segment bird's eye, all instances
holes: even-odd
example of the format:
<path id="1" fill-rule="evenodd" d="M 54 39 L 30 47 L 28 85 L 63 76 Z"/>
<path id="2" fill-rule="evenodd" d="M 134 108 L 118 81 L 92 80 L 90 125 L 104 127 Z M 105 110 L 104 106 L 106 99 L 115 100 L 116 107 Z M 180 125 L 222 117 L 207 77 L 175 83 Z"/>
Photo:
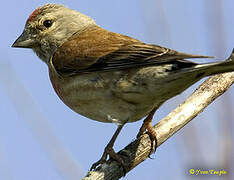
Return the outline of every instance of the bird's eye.
<path id="1" fill-rule="evenodd" d="M 45 20 L 43 23 L 43 25 L 47 28 L 51 27 L 53 22 L 50 20 Z"/>

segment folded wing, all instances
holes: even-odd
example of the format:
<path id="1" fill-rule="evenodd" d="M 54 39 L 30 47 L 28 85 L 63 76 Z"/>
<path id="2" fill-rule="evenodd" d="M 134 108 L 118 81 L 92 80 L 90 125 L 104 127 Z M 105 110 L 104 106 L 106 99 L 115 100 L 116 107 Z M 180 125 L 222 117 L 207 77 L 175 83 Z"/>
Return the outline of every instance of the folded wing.
<path id="1" fill-rule="evenodd" d="M 166 48 L 160 46 L 147 44 L 127 36 L 107 31 L 99 27 L 94 27 L 81 33 L 73 35 L 72 37 L 59 48 L 57 50 L 54 54 L 52 59 L 52 63 L 57 72 L 62 75 L 69 75 L 67 76 L 77 75 L 83 73 L 88 73 L 100 71 L 108 71 L 117 70 L 147 66 L 155 66 L 168 63 L 175 64 L 175 70 L 178 68 L 183 68 L 190 67 L 196 65 L 196 63 L 189 61 L 183 59 L 196 58 L 209 58 L 209 56 L 204 56 L 182 53 Z"/>

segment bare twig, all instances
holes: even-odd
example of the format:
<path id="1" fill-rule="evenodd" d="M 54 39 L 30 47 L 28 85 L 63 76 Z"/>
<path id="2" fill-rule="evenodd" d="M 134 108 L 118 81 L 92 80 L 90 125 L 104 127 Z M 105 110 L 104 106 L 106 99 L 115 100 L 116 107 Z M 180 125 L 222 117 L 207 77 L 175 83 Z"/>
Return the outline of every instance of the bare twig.
<path id="1" fill-rule="evenodd" d="M 157 133 L 158 146 L 159 146 L 194 118 L 200 113 L 211 103 L 218 97 L 224 93 L 234 82 L 234 72 L 230 73 L 226 73 L 218 75 L 213 76 L 206 80 L 198 89 L 173 111 L 170 114 L 155 125 L 154 128 Z M 144 135 L 139 139 L 137 139 L 128 145 L 122 150 L 118 154 L 123 158 L 124 162 L 129 164 L 129 171 L 145 160 L 148 156 L 151 150 L 151 146 L 150 139 L 148 135 Z M 87 175 L 83 180 L 116 180 L 120 178 L 124 175 L 123 169 L 113 160 L 108 160 L 107 164 L 104 164 L 98 168 L 94 171 L 90 171 Z M 229 59 L 234 59 L 234 50 L 233 52 Z"/>

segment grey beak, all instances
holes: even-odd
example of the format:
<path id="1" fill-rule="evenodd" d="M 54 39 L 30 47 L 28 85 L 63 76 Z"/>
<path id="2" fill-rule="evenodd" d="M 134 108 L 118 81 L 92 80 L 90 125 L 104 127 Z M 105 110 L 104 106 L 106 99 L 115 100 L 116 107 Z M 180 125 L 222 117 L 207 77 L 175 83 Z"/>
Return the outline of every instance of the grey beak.
<path id="1" fill-rule="evenodd" d="M 26 31 L 24 31 L 12 45 L 12 47 L 25 48 L 33 48 L 31 47 L 35 46 L 35 41 L 32 39 L 30 37 Z"/>

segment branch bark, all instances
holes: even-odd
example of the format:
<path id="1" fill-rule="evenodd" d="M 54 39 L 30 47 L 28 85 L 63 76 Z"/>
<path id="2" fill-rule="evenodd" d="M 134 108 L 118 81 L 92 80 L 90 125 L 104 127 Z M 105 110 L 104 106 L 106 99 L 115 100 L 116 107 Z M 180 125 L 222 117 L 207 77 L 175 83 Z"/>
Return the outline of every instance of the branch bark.
<path id="1" fill-rule="evenodd" d="M 213 76 L 208 79 L 191 95 L 181 104 L 167 116 L 157 123 L 154 127 L 154 129 L 157 133 L 158 147 L 163 143 L 180 129 L 188 123 L 200 113 L 211 103 L 217 98 L 225 92 L 234 82 L 234 72 L 226 73 Z M 129 164 L 129 169 L 126 171 L 128 172 L 146 159 L 147 159 L 151 148 L 151 144 L 149 136 L 146 134 L 140 138 L 135 140 L 120 151 L 118 153 L 124 161 L 125 163 Z M 108 160 L 106 163 L 99 167 L 94 171 L 90 171 L 82 180 L 116 180 L 124 176 L 123 169 L 116 162 L 112 160 Z M 234 60 L 234 50 L 229 58 Z"/>

